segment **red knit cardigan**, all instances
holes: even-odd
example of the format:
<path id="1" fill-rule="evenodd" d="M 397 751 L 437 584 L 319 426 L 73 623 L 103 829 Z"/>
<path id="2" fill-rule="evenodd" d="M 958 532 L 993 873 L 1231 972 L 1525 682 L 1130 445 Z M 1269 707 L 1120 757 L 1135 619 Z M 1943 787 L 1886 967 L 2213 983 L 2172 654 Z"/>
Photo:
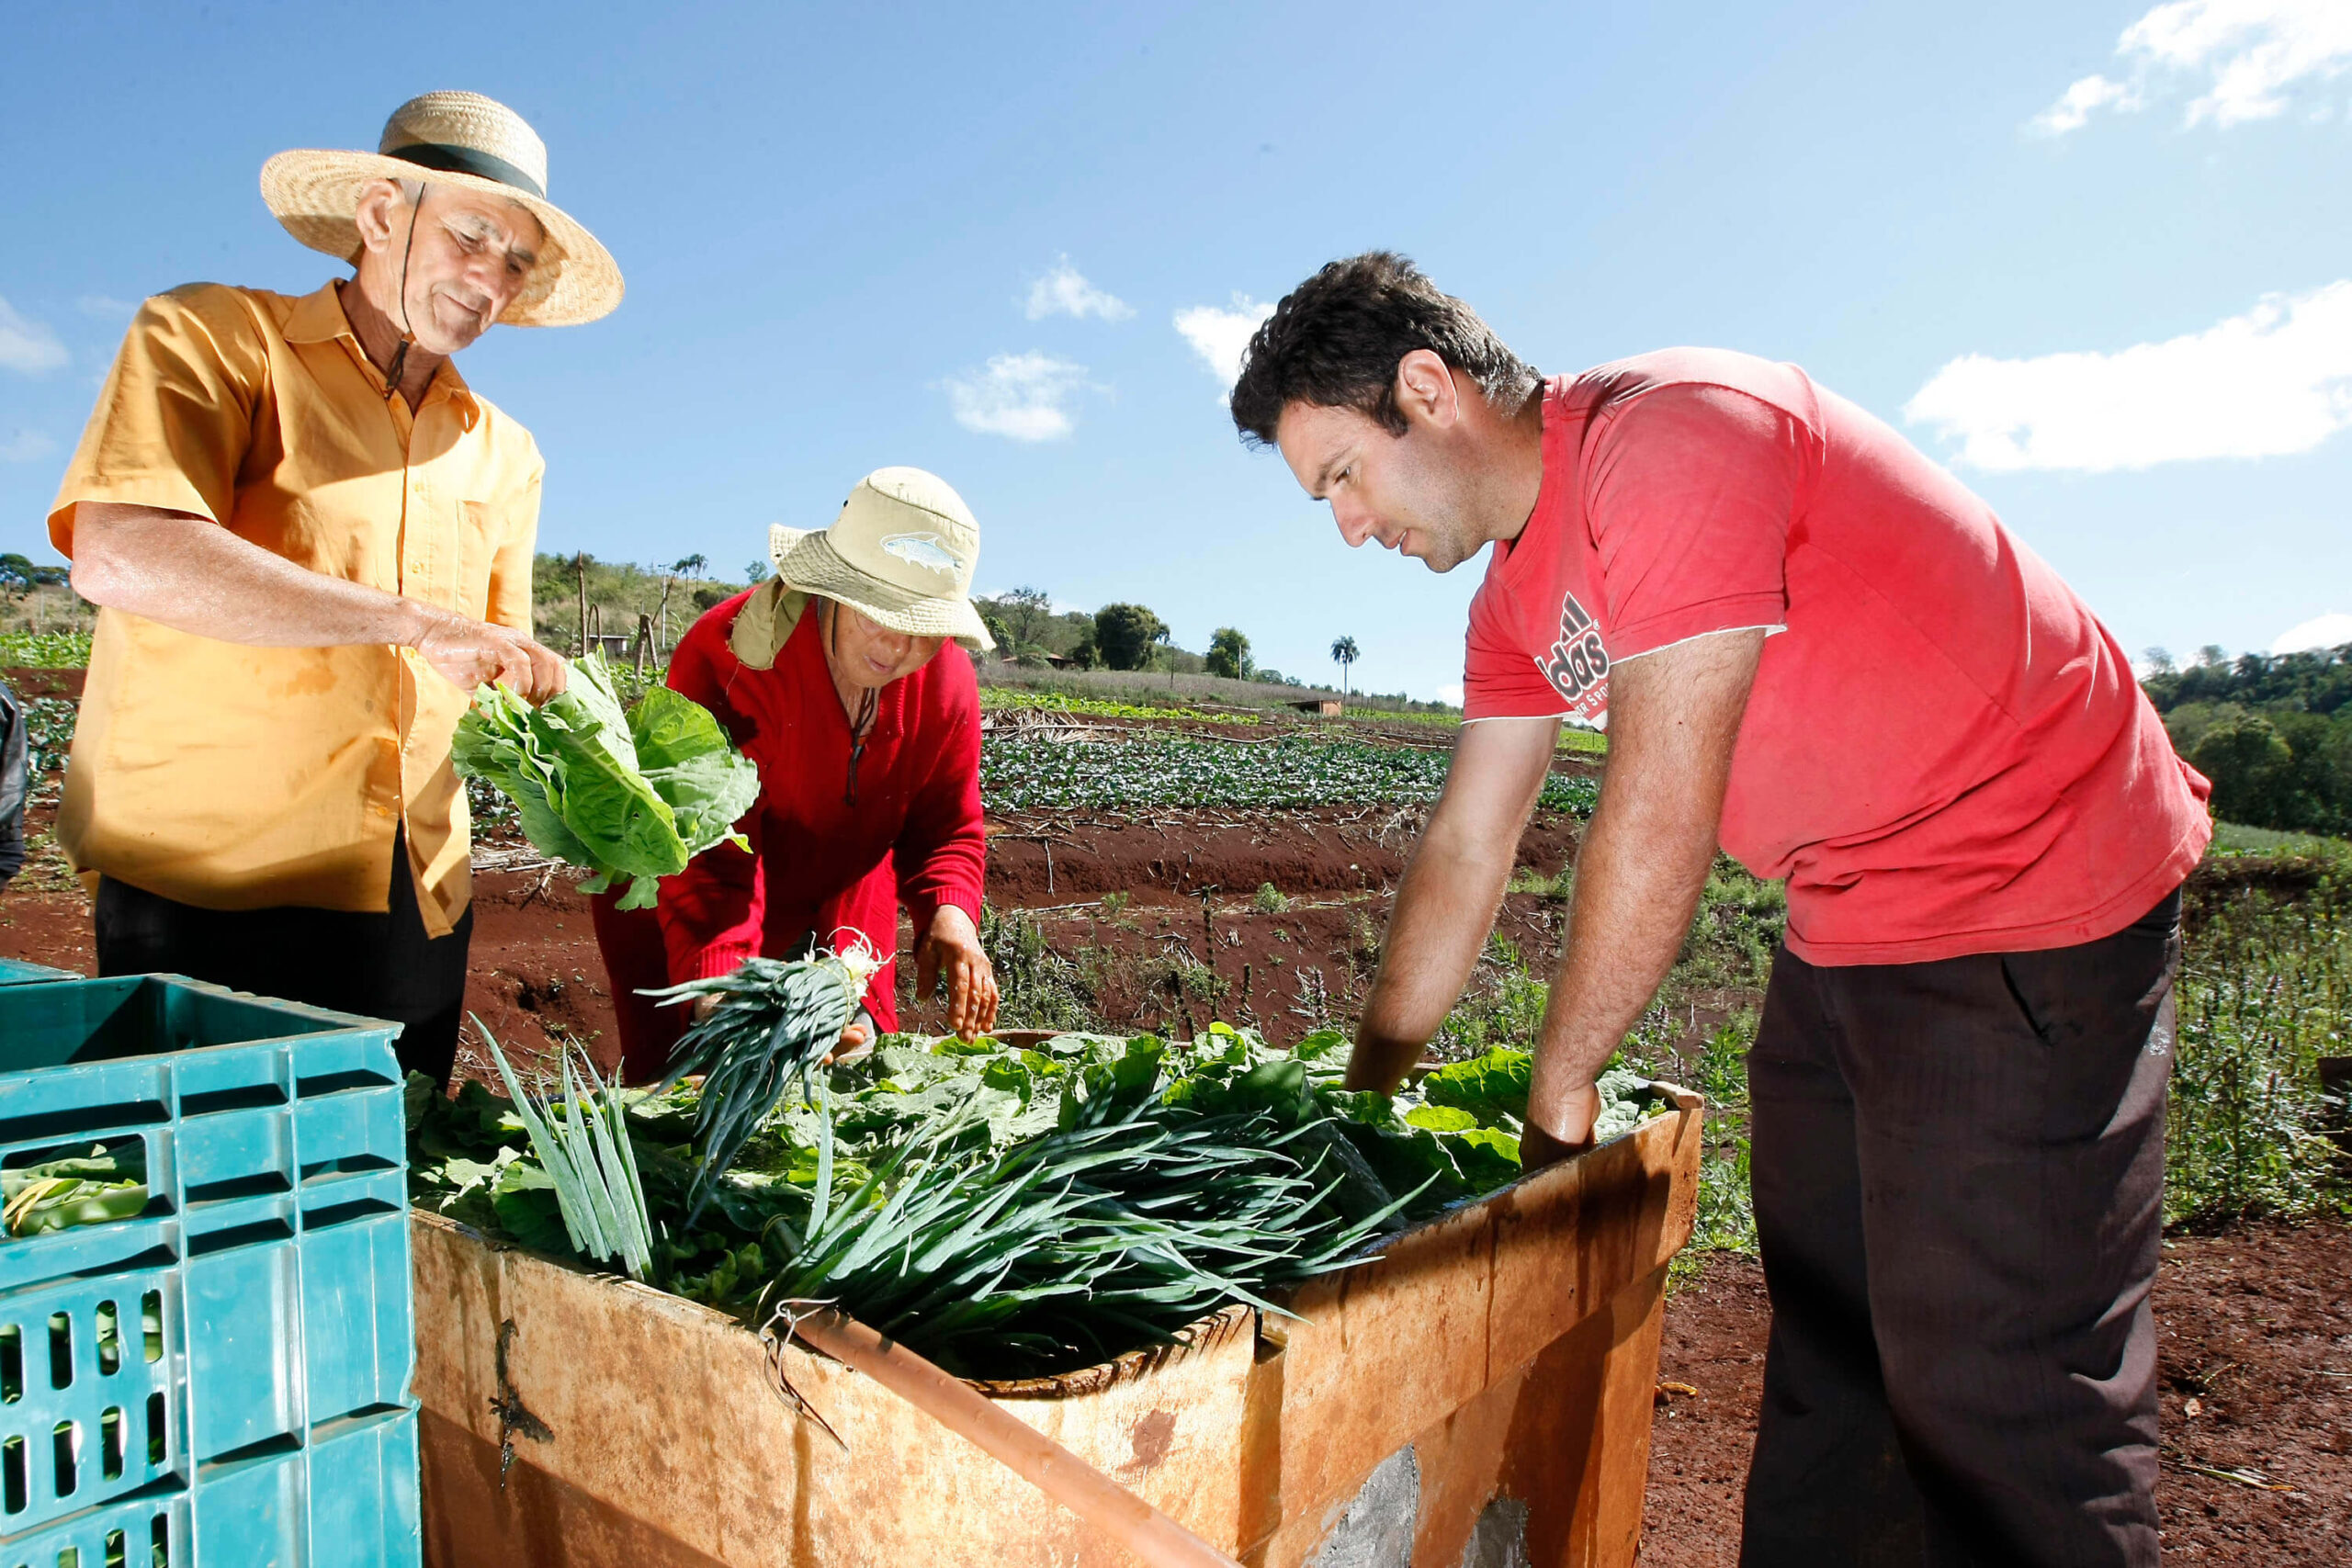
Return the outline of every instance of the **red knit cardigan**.
<path id="1" fill-rule="evenodd" d="M 762 797 L 739 825 L 752 852 L 720 844 L 662 883 L 658 914 L 672 981 L 723 975 L 754 953 L 785 957 L 812 930 L 824 946 L 859 932 L 884 954 L 897 951 L 898 907 L 903 901 L 921 937 L 939 906 L 953 904 L 978 919 L 986 861 L 979 783 L 980 720 L 975 671 L 967 653 L 951 641 L 924 668 L 881 689 L 875 722 L 854 756 L 850 720 L 832 683 L 821 644 L 820 615 L 804 613 L 769 671 L 744 666 L 729 651 L 729 635 L 748 592 L 713 607 L 690 628 L 674 650 L 667 683 L 710 709 L 760 770 Z M 871 983 L 865 1005 L 886 1032 L 897 1027 L 895 968 L 885 967 Z"/>

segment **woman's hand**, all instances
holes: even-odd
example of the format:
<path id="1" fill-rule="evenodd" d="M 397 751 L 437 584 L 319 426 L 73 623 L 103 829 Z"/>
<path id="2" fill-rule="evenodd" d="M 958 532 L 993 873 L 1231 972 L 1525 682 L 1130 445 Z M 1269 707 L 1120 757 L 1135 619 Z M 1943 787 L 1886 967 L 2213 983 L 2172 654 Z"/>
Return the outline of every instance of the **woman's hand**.
<path id="1" fill-rule="evenodd" d="M 991 963 L 982 949 L 971 917 L 959 907 L 943 904 L 916 944 L 916 1005 L 927 1007 L 943 975 L 949 986 L 944 1029 L 968 1042 L 994 1028 L 1001 996 Z"/>
<path id="2" fill-rule="evenodd" d="M 861 1006 L 851 1022 L 845 1027 L 838 1043 L 826 1058 L 829 1063 L 845 1059 L 860 1053 L 873 1042 L 876 1032 L 875 1021 L 867 1010 Z"/>

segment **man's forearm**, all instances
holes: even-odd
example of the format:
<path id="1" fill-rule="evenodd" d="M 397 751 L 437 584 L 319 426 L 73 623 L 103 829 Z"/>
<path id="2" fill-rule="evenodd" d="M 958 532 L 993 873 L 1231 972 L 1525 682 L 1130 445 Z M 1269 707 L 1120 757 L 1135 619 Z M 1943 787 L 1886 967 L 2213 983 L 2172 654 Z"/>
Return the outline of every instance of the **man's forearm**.
<path id="1" fill-rule="evenodd" d="M 1520 836 L 1549 770 L 1557 726 L 1553 720 L 1487 721 L 1466 728 L 1458 741 L 1444 792 L 1406 871 L 1385 935 L 1379 970 L 1360 1026 L 1347 1086 L 1394 1091 L 1456 1001 L 1489 931 L 1515 857 Z"/>
<path id="2" fill-rule="evenodd" d="M 1409 1071 L 1459 997 L 1491 927 L 1514 858 L 1515 843 L 1507 849 L 1435 826 L 1417 846 L 1398 891 L 1385 936 L 1379 968 L 1363 1013 L 1349 1078 L 1351 1088 L 1391 1087 Z"/>
<path id="3" fill-rule="evenodd" d="M 1709 636 L 1621 664 L 1612 671 L 1611 753 L 1601 795 L 1579 856 L 1568 936 L 1547 1008 L 1531 1091 L 1529 1122 L 1565 1145 L 1581 1144 L 1590 1133 L 1593 1077 L 1646 1009 L 1679 953 L 1718 847 L 1722 808 L 1742 714 L 1760 654 L 1763 633 L 1745 630 Z"/>
<path id="4" fill-rule="evenodd" d="M 372 643 L 416 646 L 433 623 L 435 612 L 421 602 L 307 570 L 201 518 L 145 508 L 83 503 L 75 509 L 74 586 L 86 600 L 195 635 L 247 646 L 316 647 Z"/>
<path id="5" fill-rule="evenodd" d="M 1563 1113 L 1568 1095 L 1586 1089 L 1642 1016 L 1678 955 L 1715 852 L 1716 824 L 1695 825 L 1635 799 L 1622 797 L 1597 809 L 1578 860 L 1568 938 L 1548 1003 L 1531 1097 L 1530 1120 L 1549 1129 L 1575 1123 Z"/>

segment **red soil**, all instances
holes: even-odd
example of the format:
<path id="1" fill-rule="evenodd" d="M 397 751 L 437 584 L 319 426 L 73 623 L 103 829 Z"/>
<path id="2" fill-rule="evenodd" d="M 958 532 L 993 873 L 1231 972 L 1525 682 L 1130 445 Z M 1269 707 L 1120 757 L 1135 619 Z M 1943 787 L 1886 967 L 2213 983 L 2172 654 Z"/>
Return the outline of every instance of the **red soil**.
<path id="1" fill-rule="evenodd" d="M 2352 1231 L 2330 1224 L 2294 1228 L 2266 1224 L 2211 1236 L 2178 1236 L 2166 1243 L 2153 1301 L 2159 1329 L 2163 1461 L 2158 1496 L 2167 1561 L 2256 1565 L 2341 1562 L 2352 1558 Z M 1668 1301 L 1641 1560 L 1658 1568 L 1729 1568 L 1737 1562 L 1741 1499 L 1770 1321 L 1760 1267 L 1750 1259 L 1718 1254 L 1706 1259 L 1699 1280 Z M 2282 1490 L 2267 1490 L 2209 1472 L 2256 1473 Z"/>

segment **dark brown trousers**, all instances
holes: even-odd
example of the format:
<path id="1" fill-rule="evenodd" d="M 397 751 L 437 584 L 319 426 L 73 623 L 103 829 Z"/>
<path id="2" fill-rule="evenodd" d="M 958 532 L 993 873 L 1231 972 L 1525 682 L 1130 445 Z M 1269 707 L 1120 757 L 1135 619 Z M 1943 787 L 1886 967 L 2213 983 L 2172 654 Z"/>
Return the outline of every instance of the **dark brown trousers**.
<path id="1" fill-rule="evenodd" d="M 2180 942 L 2177 892 L 2122 932 L 2075 947 L 1895 965 L 1824 967 L 1779 953 L 1749 1062 L 1754 1204 L 1773 1314 L 1759 1428 L 1746 1494 L 1742 1567 L 2151 1568 L 2157 1562 L 2155 1340 L 2148 1303 L 2160 1246 L 2164 1114 Z"/>
<path id="2" fill-rule="evenodd" d="M 96 954 L 101 976 L 170 972 L 253 993 L 396 1022 L 403 1026 L 394 1048 L 403 1069 L 424 1072 L 447 1088 L 458 1048 L 474 910 L 469 907 L 449 934 L 435 938 L 426 933 L 402 836 L 396 835 L 387 912 L 371 914 L 287 906 L 223 912 L 191 906 L 102 876 L 94 908 Z"/>

